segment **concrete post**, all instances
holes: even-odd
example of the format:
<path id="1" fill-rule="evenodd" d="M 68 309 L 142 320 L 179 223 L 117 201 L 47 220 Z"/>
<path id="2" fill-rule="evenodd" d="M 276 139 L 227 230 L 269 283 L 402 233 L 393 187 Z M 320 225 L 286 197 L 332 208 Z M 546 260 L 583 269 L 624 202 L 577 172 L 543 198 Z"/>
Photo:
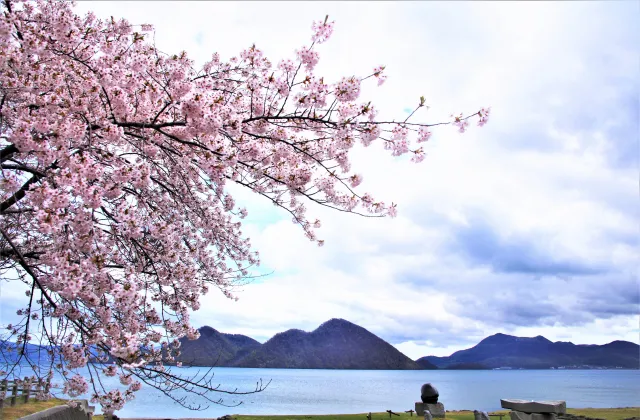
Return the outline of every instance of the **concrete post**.
<path id="1" fill-rule="evenodd" d="M 11 397 L 10 406 L 15 406 L 16 404 L 16 400 L 17 396 L 19 379 L 15 379 L 13 382 L 12 393 Z"/>
<path id="2" fill-rule="evenodd" d="M 27 377 L 25 377 L 24 380 L 22 391 L 23 396 L 24 400 L 23 399 L 24 403 L 27 403 L 30 397 L 32 384 L 30 379 Z"/>

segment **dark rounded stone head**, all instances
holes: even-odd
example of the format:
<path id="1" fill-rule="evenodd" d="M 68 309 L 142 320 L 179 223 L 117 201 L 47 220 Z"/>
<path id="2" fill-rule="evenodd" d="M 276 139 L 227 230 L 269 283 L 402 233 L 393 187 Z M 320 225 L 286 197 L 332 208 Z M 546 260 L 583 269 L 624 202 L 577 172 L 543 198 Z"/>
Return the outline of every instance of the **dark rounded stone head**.
<path id="1" fill-rule="evenodd" d="M 421 399 L 423 403 L 436 404 L 438 401 L 439 394 L 436 388 L 430 383 L 427 383 L 421 386 Z"/>

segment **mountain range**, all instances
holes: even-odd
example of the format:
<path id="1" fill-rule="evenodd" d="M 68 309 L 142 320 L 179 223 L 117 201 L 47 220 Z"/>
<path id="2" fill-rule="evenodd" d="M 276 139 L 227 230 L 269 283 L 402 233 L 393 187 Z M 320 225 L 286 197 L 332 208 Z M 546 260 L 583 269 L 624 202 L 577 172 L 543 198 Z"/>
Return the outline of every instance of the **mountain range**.
<path id="1" fill-rule="evenodd" d="M 428 356 L 418 359 L 418 363 L 426 360 L 439 368 L 456 369 L 485 369 L 506 367 L 510 368 L 541 369 L 564 367 L 617 367 L 638 369 L 640 365 L 640 345 L 625 341 L 616 341 L 603 345 L 577 345 L 570 342 L 553 342 L 541 336 L 533 337 L 518 337 L 499 333 L 484 339 L 472 348 L 458 351 L 447 357 Z"/>
<path id="2" fill-rule="evenodd" d="M 222 333 L 209 326 L 199 327 L 200 337 L 196 340 L 181 339 L 181 355 L 176 359 L 186 366 L 205 366 L 267 368 L 407 370 L 442 369 L 494 369 L 498 368 L 525 369 L 537 369 L 582 367 L 593 368 L 640 368 L 640 345 L 625 341 L 616 341 L 603 345 L 577 345 L 570 342 L 553 342 L 541 336 L 533 337 L 518 337 L 500 333 L 487 337 L 471 348 L 458 351 L 446 357 L 428 356 L 413 361 L 390 344 L 362 327 L 342 319 L 331 319 L 310 332 L 292 329 L 277 334 L 263 344 L 247 336 Z M 10 362 L 17 359 L 16 353 L 6 351 L 7 343 L 0 343 L 0 362 Z M 28 343 L 26 351 L 33 355 L 46 348 Z"/>
<path id="3" fill-rule="evenodd" d="M 558 367 L 607 367 L 640 368 L 640 346 L 631 342 L 617 341 L 603 345 L 578 345 L 568 342 L 553 342 L 541 336 L 530 338 L 513 336 L 499 333 L 486 338 L 472 348 L 456 352 L 447 357 L 426 356 L 414 361 L 383 340 L 362 327 L 342 319 L 331 319 L 310 332 L 293 329 L 277 334 L 263 344 L 246 336 L 221 333 L 210 327 L 206 326 L 199 329 L 201 335 L 198 340 L 181 339 L 181 360 L 184 365 L 266 368 L 366 369 L 412 370 L 419 369 L 489 369 L 501 367 L 531 369 Z"/>
<path id="4" fill-rule="evenodd" d="M 196 340 L 181 339 L 181 354 L 178 359 L 185 365 L 202 366 L 215 366 L 267 368 L 338 369 L 379 369 L 402 370 L 436 369 L 429 361 L 419 363 L 415 362 L 388 343 L 360 326 L 341 319 L 330 319 L 311 332 L 292 329 L 277 334 L 263 344 L 245 336 L 226 334 L 207 326 L 199 328 L 200 338 Z"/>

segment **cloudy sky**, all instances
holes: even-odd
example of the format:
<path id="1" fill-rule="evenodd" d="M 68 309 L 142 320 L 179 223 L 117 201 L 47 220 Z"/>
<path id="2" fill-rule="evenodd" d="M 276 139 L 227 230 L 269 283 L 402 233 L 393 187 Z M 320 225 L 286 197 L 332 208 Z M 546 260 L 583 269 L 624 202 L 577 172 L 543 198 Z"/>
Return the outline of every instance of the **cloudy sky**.
<path id="1" fill-rule="evenodd" d="M 360 191 L 400 204 L 396 219 L 371 219 L 310 207 L 309 215 L 323 220 L 318 235 L 327 242 L 323 249 L 311 244 L 283 211 L 240 190 L 234 195 L 250 210 L 244 230 L 262 256 L 261 273 L 273 273 L 242 288 L 236 303 L 213 291 L 204 298 L 203 308 L 192 316 L 195 325 L 210 325 L 224 332 L 246 334 L 264 342 L 275 333 L 292 327 L 309 331 L 330 318 L 343 318 L 367 328 L 413 358 L 429 355 L 447 355 L 498 332 L 524 336 L 543 335 L 552 340 L 600 344 L 619 339 L 639 342 L 640 286 L 638 282 L 640 89 L 639 2 L 357 2 L 259 2 L 78 2 L 79 12 L 92 10 L 102 17 L 123 17 L 134 23 L 154 23 L 158 48 L 166 52 L 185 51 L 200 64 L 217 51 L 226 60 L 255 42 L 273 62 L 294 56 L 294 50 L 310 43 L 311 23 L 329 14 L 336 23 L 332 39 L 319 47 L 320 61 L 315 73 L 335 82 L 341 76 L 370 74 L 374 66 L 386 65 L 387 83 L 363 92 L 389 118 L 404 118 L 424 94 L 431 109 L 414 116 L 416 122 L 439 122 L 453 112 L 473 113 L 483 106 L 493 107 L 489 124 L 461 135 L 452 127 L 438 128 L 427 147 L 428 156 L 420 165 L 390 156 L 380 145 L 354 151 L 353 168 L 364 176 Z M 12 293 L 4 292 L 5 308 Z"/>

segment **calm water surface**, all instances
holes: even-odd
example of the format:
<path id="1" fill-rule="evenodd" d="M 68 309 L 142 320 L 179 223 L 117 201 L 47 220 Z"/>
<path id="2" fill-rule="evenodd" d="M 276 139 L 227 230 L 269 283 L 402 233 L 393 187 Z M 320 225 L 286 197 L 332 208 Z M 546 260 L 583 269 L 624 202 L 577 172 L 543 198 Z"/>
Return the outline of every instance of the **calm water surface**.
<path id="1" fill-rule="evenodd" d="M 500 409 L 500 398 L 537 399 L 565 399 L 568 407 L 621 407 L 640 406 L 640 370 L 531 370 L 477 371 L 372 371 L 215 368 L 215 384 L 220 383 L 224 389 L 252 390 L 260 379 L 273 381 L 264 392 L 240 397 L 221 394 L 227 404 L 243 402 L 239 407 L 228 408 L 214 405 L 203 411 L 189 411 L 170 401 L 159 392 L 147 387 L 137 393 L 136 399 L 116 414 L 121 417 L 156 417 L 161 419 L 187 417 L 218 417 L 225 414 L 324 414 L 378 412 L 387 410 L 402 411 L 413 409 L 415 401 L 419 400 L 420 386 L 427 381 L 438 387 L 441 401 L 447 410 L 474 409 L 488 411 Z M 181 368 L 181 373 L 196 373 L 197 368 Z"/>

